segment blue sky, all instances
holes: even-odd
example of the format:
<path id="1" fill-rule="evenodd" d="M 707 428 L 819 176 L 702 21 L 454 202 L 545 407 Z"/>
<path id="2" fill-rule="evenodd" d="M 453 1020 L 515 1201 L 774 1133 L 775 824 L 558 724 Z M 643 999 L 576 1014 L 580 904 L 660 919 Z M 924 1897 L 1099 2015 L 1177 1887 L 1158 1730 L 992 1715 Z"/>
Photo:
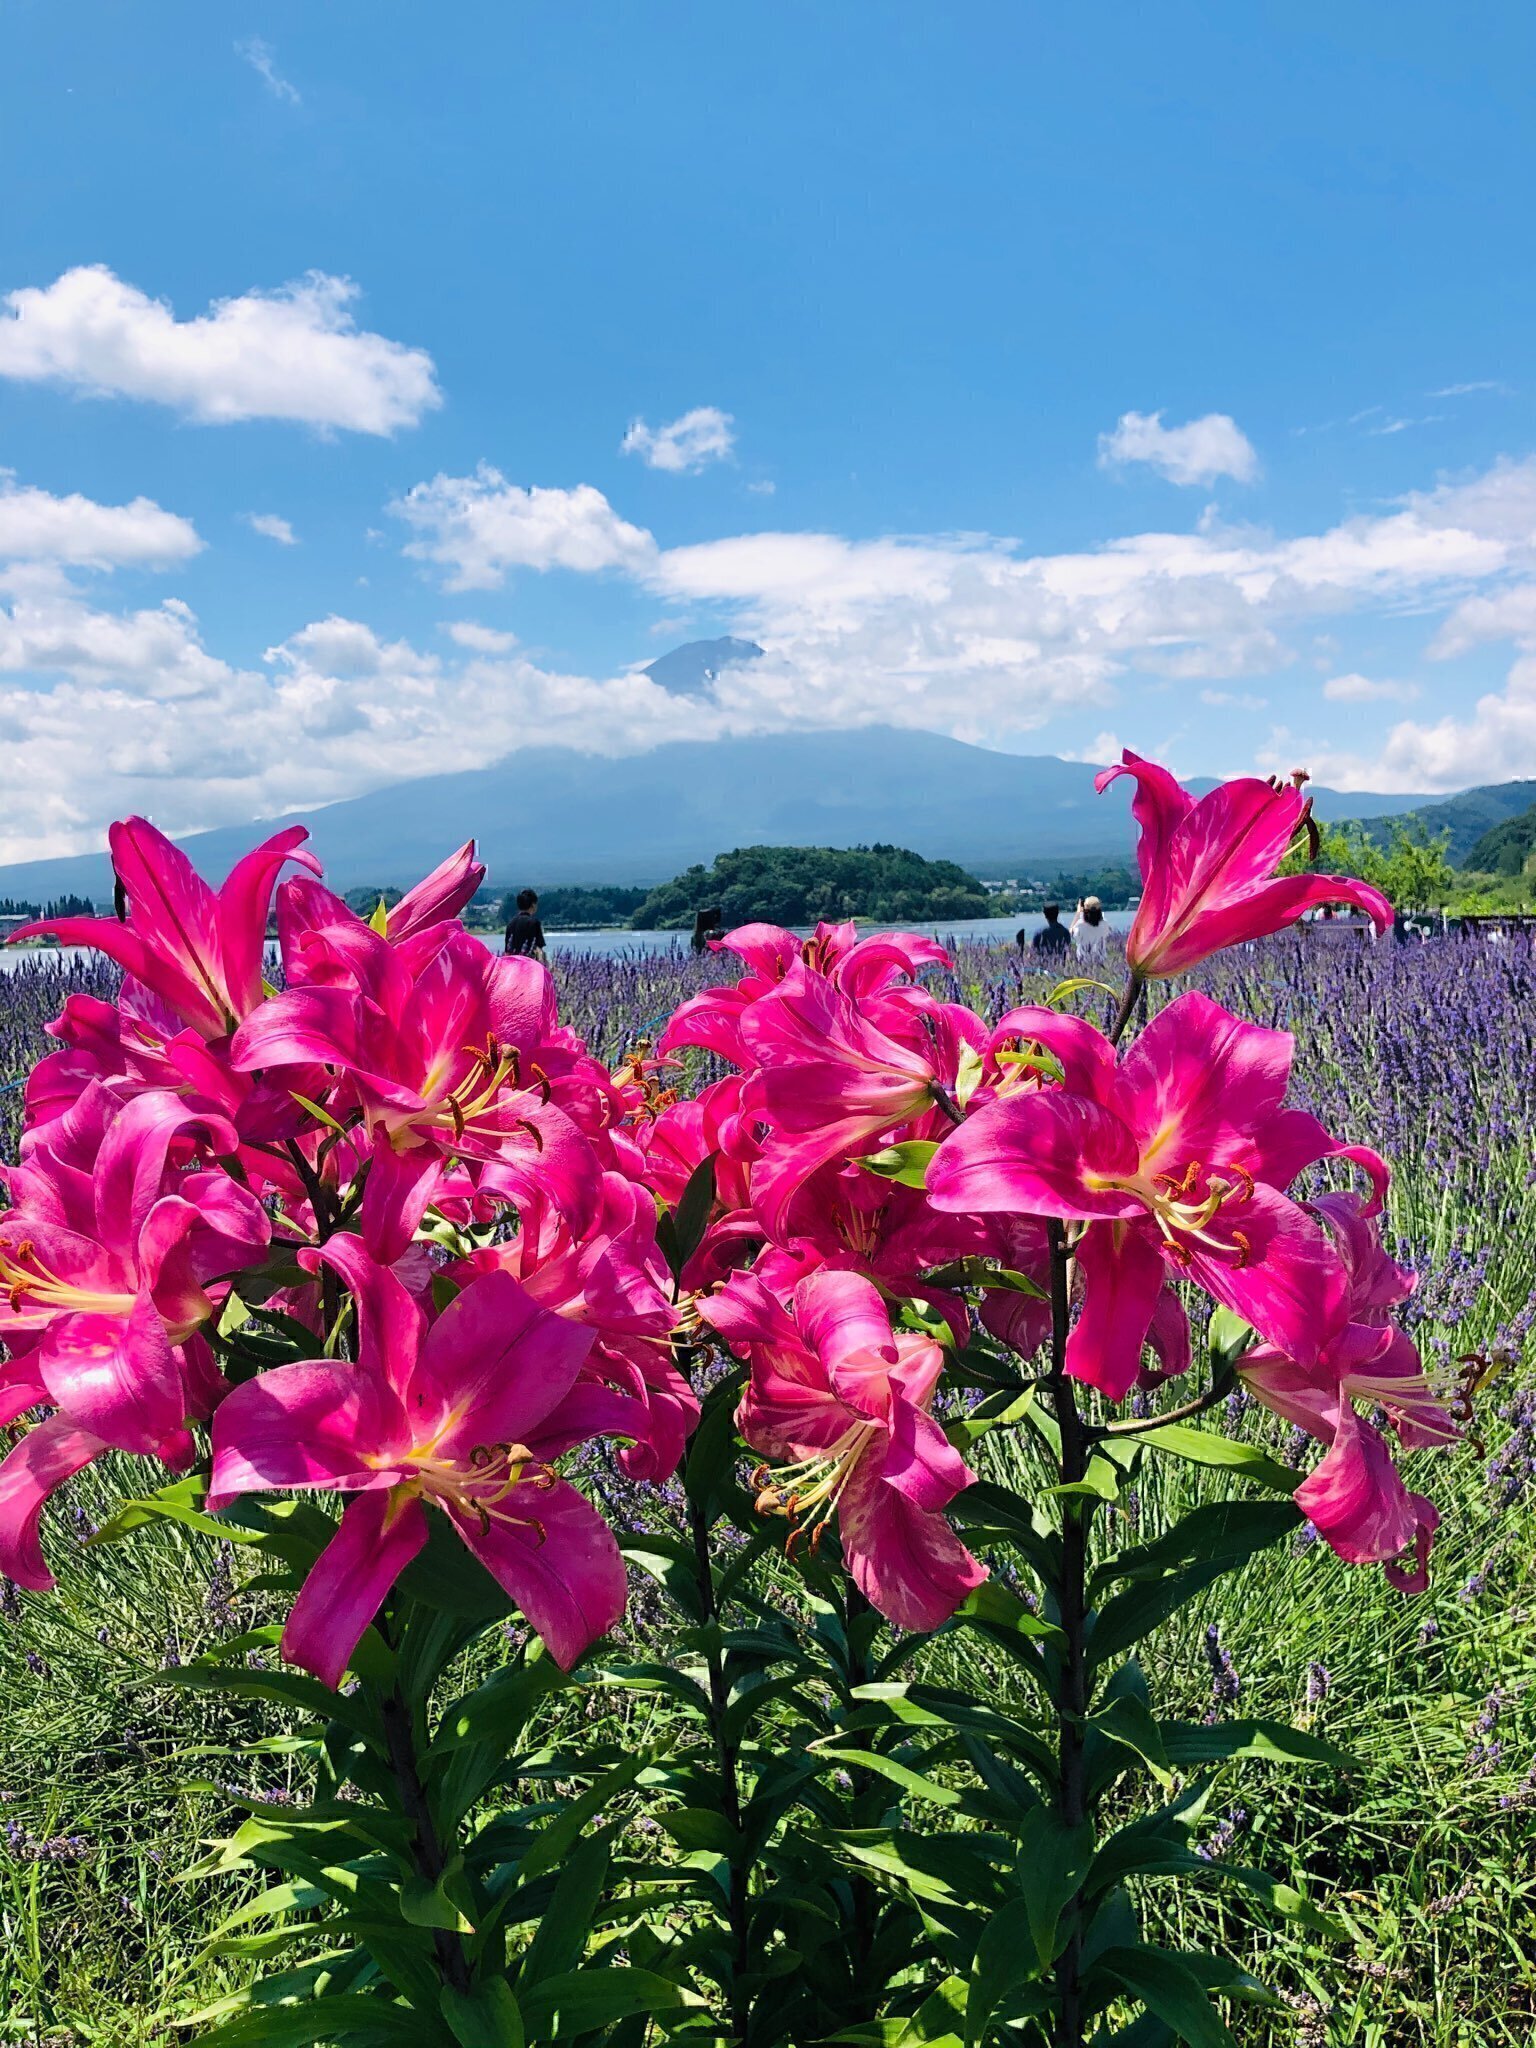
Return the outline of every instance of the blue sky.
<path id="1" fill-rule="evenodd" d="M 1536 451 L 1529 99 L 1536 26 L 1527 8 L 1029 6 L 549 4 L 496 7 L 13 4 L 0 33 L 0 699 L 8 756 L 0 860 L 89 847 L 129 807 L 179 830 L 313 804 L 543 740 L 620 752 L 688 733 L 898 721 L 1009 749 L 1098 757 L 1126 742 L 1194 773 L 1308 765 L 1346 787 L 1429 790 L 1536 773 Z M 677 641 L 729 631 L 768 650 L 701 708 L 666 697 L 636 671 Z"/>

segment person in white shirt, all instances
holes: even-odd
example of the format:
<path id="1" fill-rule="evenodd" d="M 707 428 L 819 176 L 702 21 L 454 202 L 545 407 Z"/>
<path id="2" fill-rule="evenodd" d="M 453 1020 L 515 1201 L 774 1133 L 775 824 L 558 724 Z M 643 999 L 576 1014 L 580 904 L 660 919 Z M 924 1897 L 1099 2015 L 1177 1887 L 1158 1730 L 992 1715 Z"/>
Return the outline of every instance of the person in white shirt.
<path id="1" fill-rule="evenodd" d="M 1070 935 L 1074 951 L 1078 959 L 1085 964 L 1095 964 L 1103 961 L 1108 948 L 1109 928 L 1104 922 L 1102 904 L 1095 895 L 1079 900 Z"/>

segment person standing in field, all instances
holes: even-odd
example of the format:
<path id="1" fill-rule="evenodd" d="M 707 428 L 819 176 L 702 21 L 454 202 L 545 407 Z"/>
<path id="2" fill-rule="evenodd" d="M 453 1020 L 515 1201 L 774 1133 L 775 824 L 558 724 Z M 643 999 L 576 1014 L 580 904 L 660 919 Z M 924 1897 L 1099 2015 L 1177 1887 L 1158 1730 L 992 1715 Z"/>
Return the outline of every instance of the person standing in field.
<path id="1" fill-rule="evenodd" d="M 1058 961 L 1072 948 L 1072 939 L 1067 929 L 1060 925 L 1060 907 L 1055 901 L 1044 903 L 1043 912 L 1045 922 L 1042 928 L 1034 934 L 1030 942 L 1031 949 L 1045 963 Z"/>
<path id="2" fill-rule="evenodd" d="M 1098 896 L 1090 896 L 1079 901 L 1069 939 L 1079 960 L 1086 965 L 1101 963 L 1107 953 L 1109 929 L 1104 923 L 1102 906 Z"/>
<path id="3" fill-rule="evenodd" d="M 545 937 L 537 912 L 539 899 L 536 891 L 526 887 L 517 894 L 515 913 L 505 929 L 504 951 L 507 956 L 531 957 L 543 964 L 546 960 Z"/>

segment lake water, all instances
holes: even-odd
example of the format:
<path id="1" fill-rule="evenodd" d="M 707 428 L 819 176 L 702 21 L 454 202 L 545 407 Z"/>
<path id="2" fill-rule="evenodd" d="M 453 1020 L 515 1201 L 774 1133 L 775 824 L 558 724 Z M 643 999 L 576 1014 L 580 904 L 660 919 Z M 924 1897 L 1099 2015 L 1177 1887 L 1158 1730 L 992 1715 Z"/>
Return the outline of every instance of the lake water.
<path id="1" fill-rule="evenodd" d="M 564 953 L 584 953 L 610 956 L 623 953 L 652 954 L 687 948 L 688 934 L 676 932 L 633 931 L 617 927 L 548 933 L 548 945 L 552 958 Z M 1020 927 L 1032 932 L 1042 927 L 1044 920 L 1036 913 L 1019 913 L 1007 918 L 959 920 L 904 924 L 900 928 L 936 937 L 941 943 L 954 939 L 1010 945 Z M 0 947 L 0 970 L 27 960 L 74 960 L 85 956 L 86 949 L 71 947 L 54 949 Z M 1134 914 L 1130 911 L 1106 911 L 1105 922 L 1116 931 L 1128 930 Z M 500 951 L 500 933 L 474 933 L 491 950 Z M 799 928 L 803 936 L 809 936 L 809 928 Z"/>

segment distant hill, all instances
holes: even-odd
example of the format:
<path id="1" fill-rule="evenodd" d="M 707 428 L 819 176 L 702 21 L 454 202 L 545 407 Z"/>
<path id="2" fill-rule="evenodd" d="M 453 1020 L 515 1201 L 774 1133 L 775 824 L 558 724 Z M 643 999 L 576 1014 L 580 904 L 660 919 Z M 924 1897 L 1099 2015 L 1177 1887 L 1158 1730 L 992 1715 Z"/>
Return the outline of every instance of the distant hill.
<path id="1" fill-rule="evenodd" d="M 1407 799 L 1396 814 L 1405 822 L 1424 829 L 1433 837 L 1449 831 L 1449 858 L 1457 867 L 1482 867 L 1470 857 L 1484 836 L 1536 804 L 1536 780 L 1521 780 L 1498 785 L 1480 786 L 1444 799 Z M 1370 826 L 1386 814 L 1357 808 L 1352 817 Z M 1327 815 L 1319 804 L 1319 816 Z M 1372 836 L 1383 836 L 1378 828 Z"/>
<path id="2" fill-rule="evenodd" d="M 1045 875 L 1090 863 L 1123 863 L 1135 843 L 1128 778 L 1096 797 L 1091 764 L 992 751 L 919 730 L 870 728 L 674 743 L 617 760 L 559 748 L 526 749 L 482 768 L 403 782 L 305 814 L 333 887 L 406 885 L 473 834 L 496 887 L 630 883 L 650 885 L 742 844 L 844 847 L 893 842 L 992 879 Z M 0 895 L 34 901 L 72 892 L 107 899 L 112 875 L 104 853 L 0 867 Z M 211 876 L 222 876 L 246 846 L 288 819 L 240 822 L 188 837 L 187 852 Z M 1403 812 L 1426 798 L 1314 791 L 1318 815 L 1326 820 Z"/>
<path id="3" fill-rule="evenodd" d="M 1536 802 L 1530 807 L 1484 833 L 1470 850 L 1462 866 L 1478 873 L 1514 878 L 1524 873 L 1527 862 L 1536 851 Z"/>

